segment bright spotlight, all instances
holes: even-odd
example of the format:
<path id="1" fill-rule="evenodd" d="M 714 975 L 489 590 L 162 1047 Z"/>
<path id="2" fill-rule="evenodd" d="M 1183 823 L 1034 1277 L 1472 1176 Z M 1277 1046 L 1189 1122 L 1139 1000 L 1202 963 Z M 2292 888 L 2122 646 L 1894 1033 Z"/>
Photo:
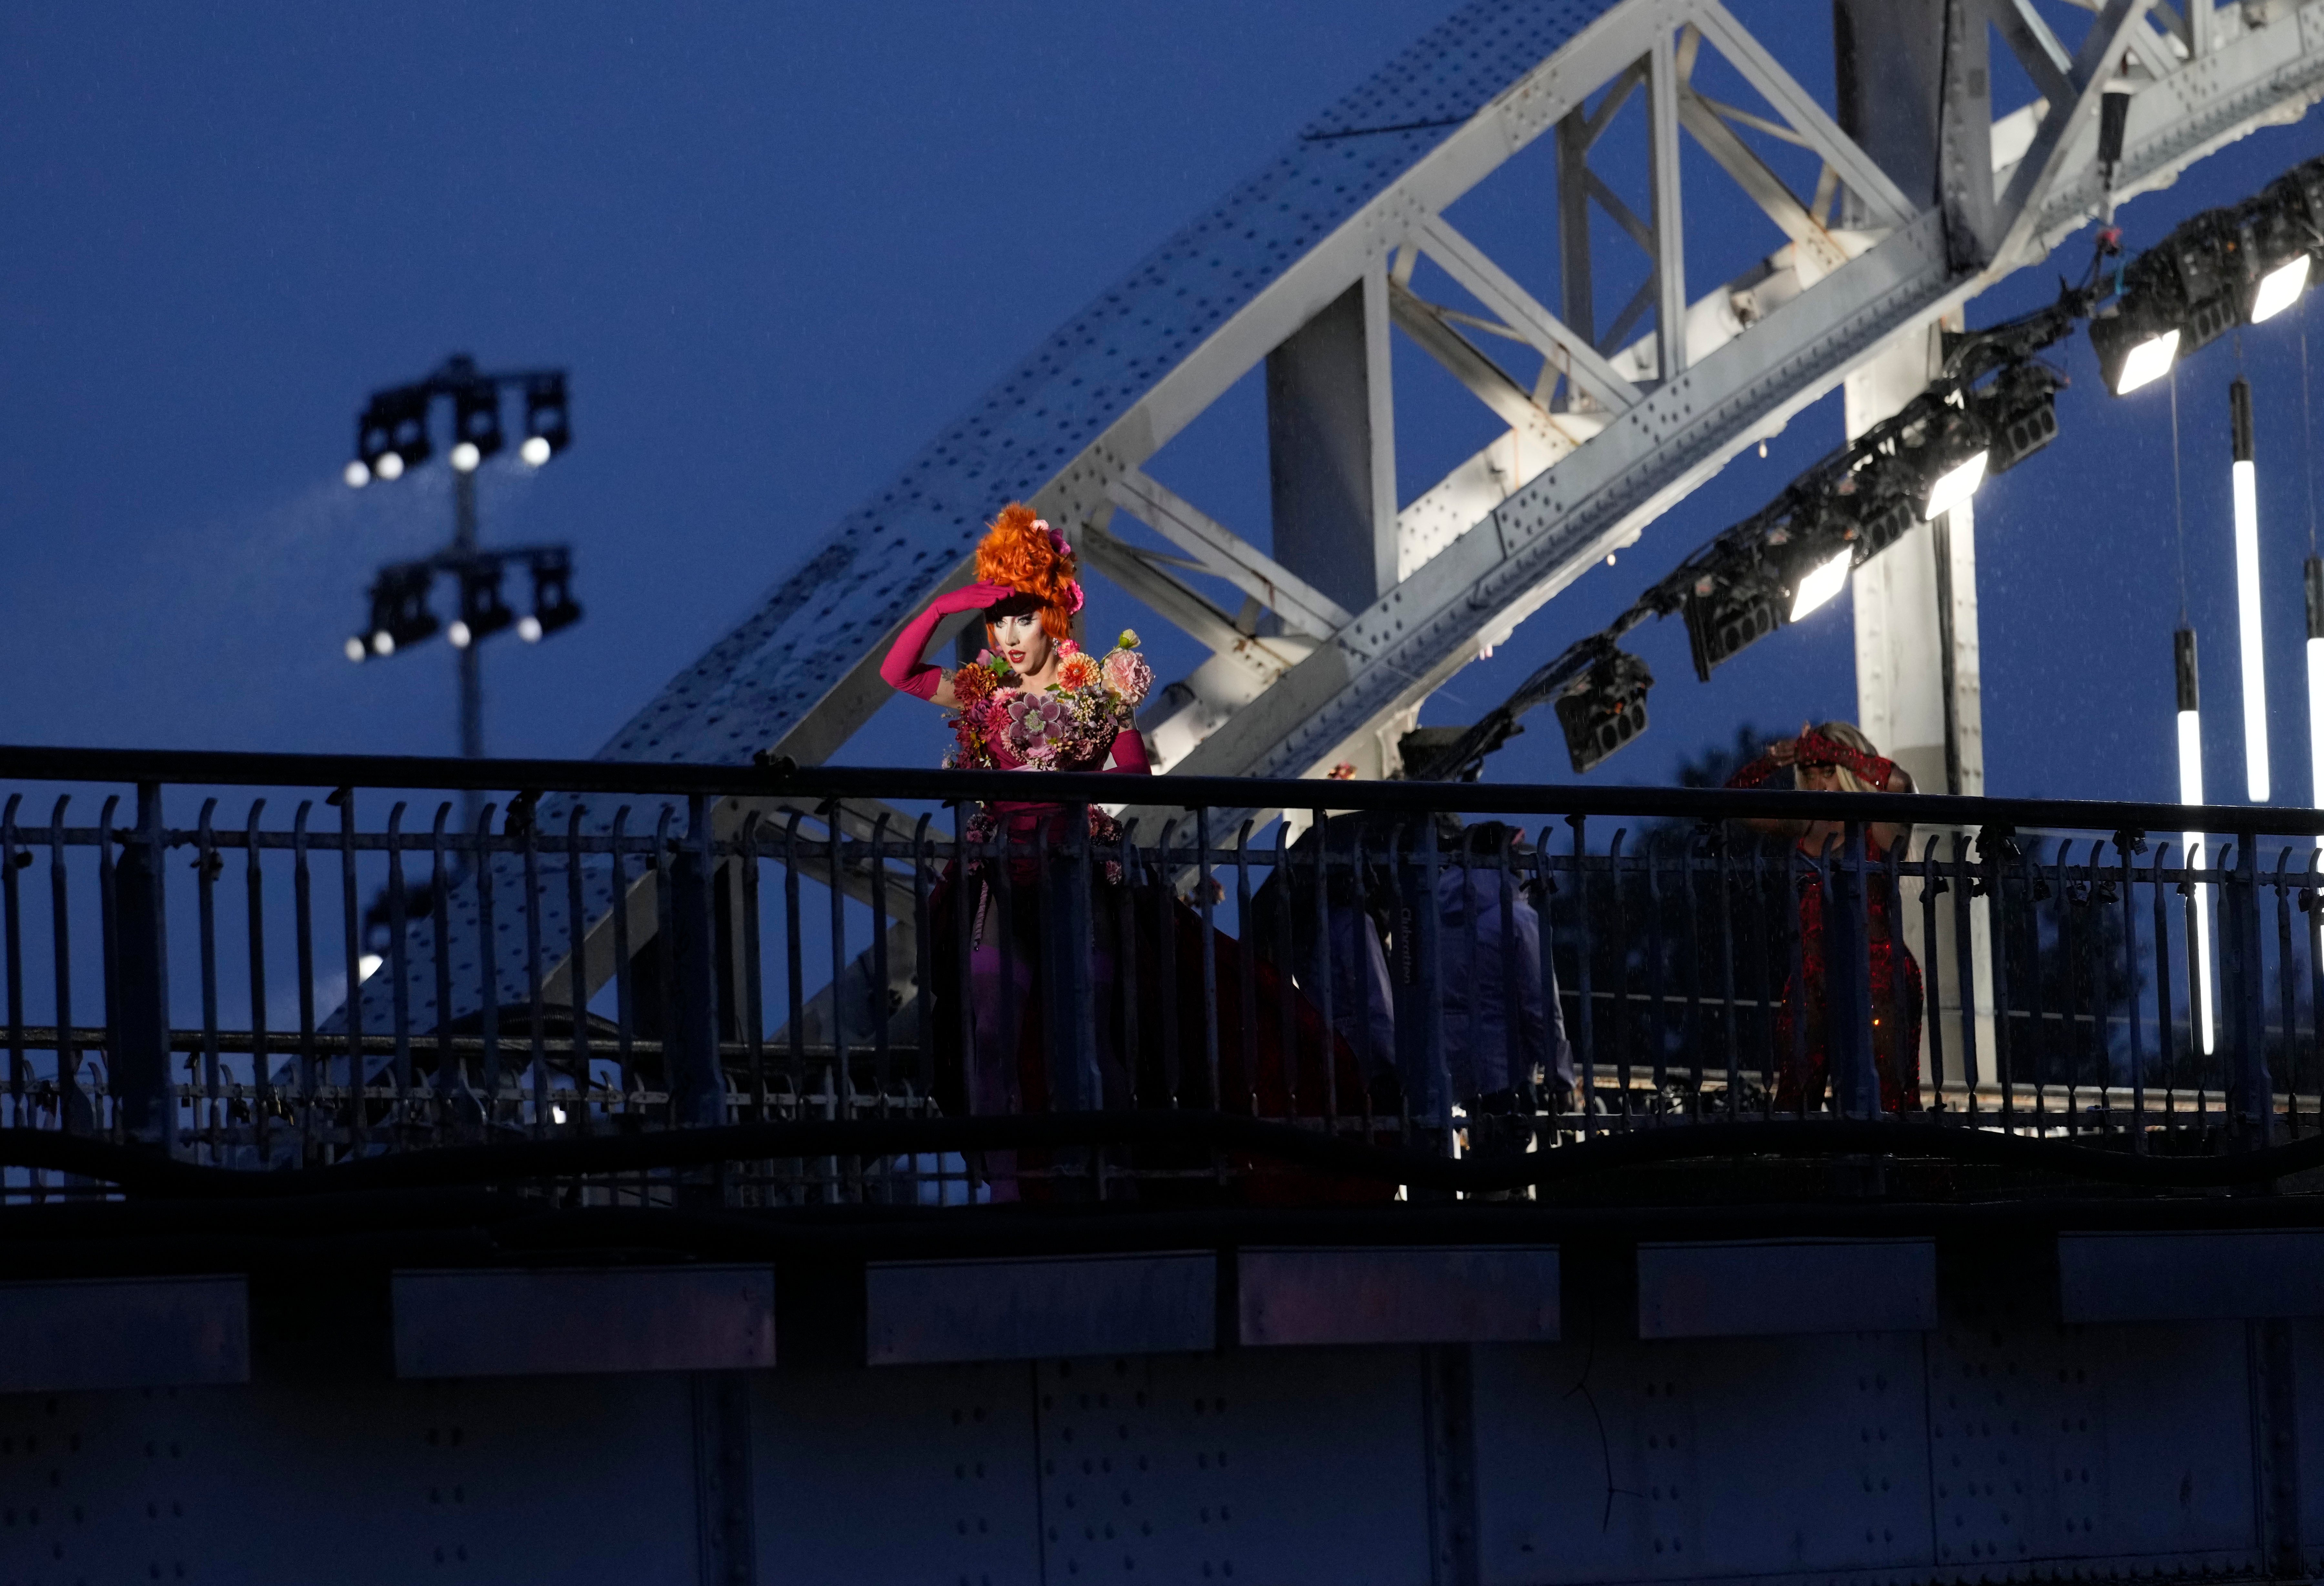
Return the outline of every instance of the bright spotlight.
<path id="1" fill-rule="evenodd" d="M 346 483 L 349 487 L 359 489 L 370 483 L 373 476 L 371 468 L 362 460 L 358 459 L 348 462 L 343 475 Z"/>
<path id="2" fill-rule="evenodd" d="M 369 646 L 364 637 L 358 635 L 350 637 L 345 641 L 343 651 L 351 663 L 360 663 L 365 659 L 369 652 Z"/>
<path id="3" fill-rule="evenodd" d="M 2303 252 L 2263 276 L 2256 288 L 2250 314 L 2251 320 L 2255 323 L 2268 319 L 2297 300 L 2308 282 L 2311 257 Z"/>
<path id="4" fill-rule="evenodd" d="M 367 982 L 382 966 L 384 961 L 380 954 L 366 951 L 358 957 L 358 977 L 360 982 Z"/>
<path id="5" fill-rule="evenodd" d="M 1989 456 L 1987 451 L 1980 450 L 1938 478 L 1931 487 L 1923 512 L 1923 521 L 1932 520 L 1969 500 L 1984 479 Z"/>
<path id="6" fill-rule="evenodd" d="M 375 466 L 376 476 L 384 481 L 392 482 L 400 478 L 404 470 L 404 461 L 401 455 L 392 450 L 382 454 L 378 458 Z"/>
<path id="7" fill-rule="evenodd" d="M 2126 394 L 2153 382 L 2167 373 L 2175 357 L 2181 336 L 2179 329 L 2173 328 L 2134 346 L 2126 355 L 2115 390 L 2116 395 Z"/>
<path id="8" fill-rule="evenodd" d="M 482 455 L 475 443 L 463 439 L 454 445 L 447 455 L 448 460 L 455 470 L 463 474 L 473 473 L 482 462 Z"/>
<path id="9" fill-rule="evenodd" d="M 466 650 L 472 641 L 473 636 L 467 623 L 463 620 L 456 619 L 447 627 L 447 636 L 453 648 Z"/>
<path id="10" fill-rule="evenodd" d="M 370 639 L 374 653 L 383 657 L 393 655 L 397 646 L 392 634 L 383 629 L 374 632 Z"/>
<path id="11" fill-rule="evenodd" d="M 1788 620 L 1794 622 L 1834 598 L 1846 586 L 1853 554 L 1852 549 L 1844 549 L 1805 574 L 1797 583 Z"/>
<path id="12" fill-rule="evenodd" d="M 528 643 L 538 643 L 543 636 L 542 625 L 538 618 L 529 613 L 519 618 L 515 625 L 515 631 L 521 641 Z"/>
<path id="13" fill-rule="evenodd" d="M 520 448 L 520 456 L 524 463 L 534 467 L 543 466 L 550 458 L 553 451 L 550 443 L 545 437 L 536 435 L 524 439 Z"/>

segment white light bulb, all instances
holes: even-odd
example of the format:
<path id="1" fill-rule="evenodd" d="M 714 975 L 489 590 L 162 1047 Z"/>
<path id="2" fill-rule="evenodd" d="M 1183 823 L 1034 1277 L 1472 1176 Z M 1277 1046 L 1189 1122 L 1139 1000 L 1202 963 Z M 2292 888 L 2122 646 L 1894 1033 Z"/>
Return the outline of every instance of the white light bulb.
<path id="1" fill-rule="evenodd" d="M 1852 550 L 1844 550 L 1811 571 L 1799 581 L 1789 617 L 1790 621 L 1796 622 L 1836 596 L 1846 586 L 1852 557 Z"/>
<path id="2" fill-rule="evenodd" d="M 348 463 L 343 474 L 344 480 L 349 487 L 359 489 L 364 486 L 372 480 L 372 471 L 363 460 L 357 459 Z"/>
<path id="3" fill-rule="evenodd" d="M 346 641 L 343 649 L 347 659 L 351 662 L 359 663 L 365 659 L 368 653 L 368 646 L 361 636 L 351 636 Z"/>
<path id="4" fill-rule="evenodd" d="M 521 640 L 528 643 L 539 642 L 544 633 L 539 618 L 530 613 L 519 618 L 516 623 L 516 631 Z"/>
<path id="5" fill-rule="evenodd" d="M 564 1124 L 567 1120 L 567 1111 L 561 1105 L 553 1105 L 550 1110 L 552 1121 L 557 1124 Z"/>
<path id="6" fill-rule="evenodd" d="M 528 437 L 520 448 L 520 455 L 523 462 L 535 467 L 543 466 L 551 456 L 551 447 L 548 439 L 540 436 Z"/>
<path id="7" fill-rule="evenodd" d="M 466 649 L 471 642 L 473 636 L 470 629 L 464 620 L 455 619 L 447 628 L 447 637 L 455 649 Z"/>
<path id="8" fill-rule="evenodd" d="M 1924 520 L 1932 520 L 1967 501 L 1973 495 L 1985 476 L 1988 455 L 1985 450 L 1980 452 L 1940 477 L 1932 487 L 1923 512 Z"/>
<path id="9" fill-rule="evenodd" d="M 383 957 L 376 953 L 365 952 L 358 958 L 358 968 L 359 981 L 367 982 L 383 964 Z"/>
<path id="10" fill-rule="evenodd" d="M 2198 885 L 2194 890 L 2195 939 L 2190 949 L 2197 965 L 2198 992 L 2197 1017 L 2203 1052 L 2211 1053 L 2214 1043 L 2214 1010 L 2209 945 L 2209 887 Z M 2204 803 L 2200 715 L 2196 710 L 2179 711 L 2177 718 L 2180 803 L 2197 807 Z M 2182 832 L 2186 868 L 2196 869 L 2202 854 L 2201 833 Z"/>
<path id="11" fill-rule="evenodd" d="M 2180 339 L 2180 331 L 2174 328 L 2134 347 L 2125 360 L 2115 391 L 2117 395 L 2126 394 L 2159 378 L 2168 372 L 2174 359 Z"/>
<path id="12" fill-rule="evenodd" d="M 376 460 L 374 466 L 375 473 L 380 479 L 392 482 L 399 478 L 404 470 L 404 462 L 399 453 L 390 451 L 382 454 Z"/>
<path id="13" fill-rule="evenodd" d="M 473 442 L 463 440 L 454 445 L 448 454 L 448 460 L 455 470 L 464 474 L 475 471 L 482 461 L 481 451 Z"/>
<path id="14" fill-rule="evenodd" d="M 2292 304 L 2305 289 L 2310 275 L 2310 257 L 2304 252 L 2287 263 L 2279 266 L 2263 277 L 2255 294 L 2250 317 L 2254 323 L 2264 321 Z"/>
<path id="15" fill-rule="evenodd" d="M 392 635 L 383 629 L 372 634 L 372 647 L 374 653 L 383 657 L 392 655 L 396 647 Z"/>

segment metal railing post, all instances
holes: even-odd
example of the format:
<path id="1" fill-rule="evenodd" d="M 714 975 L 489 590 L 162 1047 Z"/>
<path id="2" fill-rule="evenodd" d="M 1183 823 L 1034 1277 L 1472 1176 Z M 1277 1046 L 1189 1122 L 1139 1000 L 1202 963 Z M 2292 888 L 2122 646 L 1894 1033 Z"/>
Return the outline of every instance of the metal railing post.
<path id="1" fill-rule="evenodd" d="M 2235 1030 L 2234 1089 L 2230 1102 L 2246 1148 L 2259 1148 L 2268 1143 L 2272 1109 L 2272 1090 L 2266 1048 L 2265 995 L 2257 871 L 2258 843 L 2249 832 L 2238 834 L 2234 871 L 2225 894 L 2220 936 L 2223 975 L 2231 1001 L 2231 1028 Z"/>
<path id="2" fill-rule="evenodd" d="M 124 846 L 117 871 L 118 925 L 117 1003 L 119 1028 L 114 1030 L 113 1082 L 124 1131 L 130 1139 L 174 1155 L 178 1147 L 177 1107 L 171 1085 L 169 986 L 164 886 L 164 841 L 161 784 L 149 781 L 138 784 L 138 826 Z"/>
<path id="3" fill-rule="evenodd" d="M 726 1121 L 725 1093 L 720 1059 L 715 946 L 711 894 L 714 866 L 708 800 L 697 793 L 688 797 L 689 825 L 684 840 L 675 847 L 669 866 L 670 982 L 674 994 L 669 1012 L 667 1061 L 674 1120 L 680 1125 L 718 1125 Z"/>

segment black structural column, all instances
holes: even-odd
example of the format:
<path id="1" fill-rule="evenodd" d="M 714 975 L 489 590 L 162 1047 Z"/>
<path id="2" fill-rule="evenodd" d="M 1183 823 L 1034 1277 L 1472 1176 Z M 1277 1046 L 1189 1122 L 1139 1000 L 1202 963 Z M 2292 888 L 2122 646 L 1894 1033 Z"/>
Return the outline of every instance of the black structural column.
<path id="1" fill-rule="evenodd" d="M 138 784 L 138 823 L 119 860 L 115 882 L 118 910 L 116 963 L 111 966 L 118 1022 L 112 1061 L 112 1079 L 125 1132 L 137 1141 L 175 1152 L 178 1118 L 170 1083 L 170 1042 L 161 788 L 157 781 Z"/>

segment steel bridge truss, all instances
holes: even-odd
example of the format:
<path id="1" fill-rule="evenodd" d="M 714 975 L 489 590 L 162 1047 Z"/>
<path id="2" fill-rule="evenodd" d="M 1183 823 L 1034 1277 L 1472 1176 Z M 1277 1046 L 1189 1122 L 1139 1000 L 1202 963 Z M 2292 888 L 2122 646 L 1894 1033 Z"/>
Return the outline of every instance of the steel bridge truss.
<path id="1" fill-rule="evenodd" d="M 1397 770 L 1397 742 L 1428 694 L 1690 492 L 1882 351 L 2084 226 L 2107 198 L 2096 163 L 2098 100 L 2109 84 L 2134 91 L 2115 199 L 2170 184 L 2189 163 L 2264 124 L 2296 119 L 2324 88 L 2324 4 L 2170 7 L 2107 0 L 2062 35 L 2032 0 L 1960 0 L 1893 12 L 1897 30 L 1941 20 L 1948 33 L 1937 191 L 1908 195 L 1719 0 L 1625 0 L 1617 5 L 1476 0 L 1302 132 L 1295 146 L 1070 321 L 863 507 L 605 746 L 608 758 L 739 763 L 757 754 L 825 761 L 890 696 L 876 668 L 903 622 L 936 593 L 970 578 L 974 541 L 998 503 L 1024 498 L 1074 536 L 1086 562 L 1213 652 L 1150 708 L 1147 726 L 1168 770 L 1216 775 L 1310 777 L 1345 759 L 1370 776 Z M 1270 552 L 1154 477 L 1148 464 L 1240 382 L 1265 368 L 1274 508 Z M 1554 139 L 1559 186 L 1560 303 L 1550 308 L 1446 217 L 1450 207 L 1541 138 Z M 1508 429 L 1402 508 L 1390 375 L 1392 330 L 1422 349 Z M 1787 241 L 1743 275 L 1692 296 L 1684 273 L 1682 132 L 1750 198 Z M 1646 282 L 1607 318 L 1591 246 L 1595 217 L 1644 251 Z M 1998 36 L 2043 97 L 1996 116 L 1987 55 Z M 1696 86 L 1707 50 L 1744 79 L 1764 108 L 1725 104 Z M 1813 155 L 1819 178 L 1804 196 L 1769 163 L 1778 144 Z M 648 880 L 627 900 L 629 940 L 650 938 L 656 913 Z M 590 982 L 615 910 L 591 883 Z M 512 996 L 521 984 L 517 943 L 504 935 L 496 957 Z M 474 896 L 450 899 L 447 928 L 474 939 Z M 1643 214 L 1604 171 L 1644 169 Z M 1425 296 L 1424 258 L 1470 305 Z M 1231 613 L 1189 579 L 1216 578 L 1246 598 Z M 1146 525 L 1175 555 L 1117 533 L 1117 513 Z"/>

